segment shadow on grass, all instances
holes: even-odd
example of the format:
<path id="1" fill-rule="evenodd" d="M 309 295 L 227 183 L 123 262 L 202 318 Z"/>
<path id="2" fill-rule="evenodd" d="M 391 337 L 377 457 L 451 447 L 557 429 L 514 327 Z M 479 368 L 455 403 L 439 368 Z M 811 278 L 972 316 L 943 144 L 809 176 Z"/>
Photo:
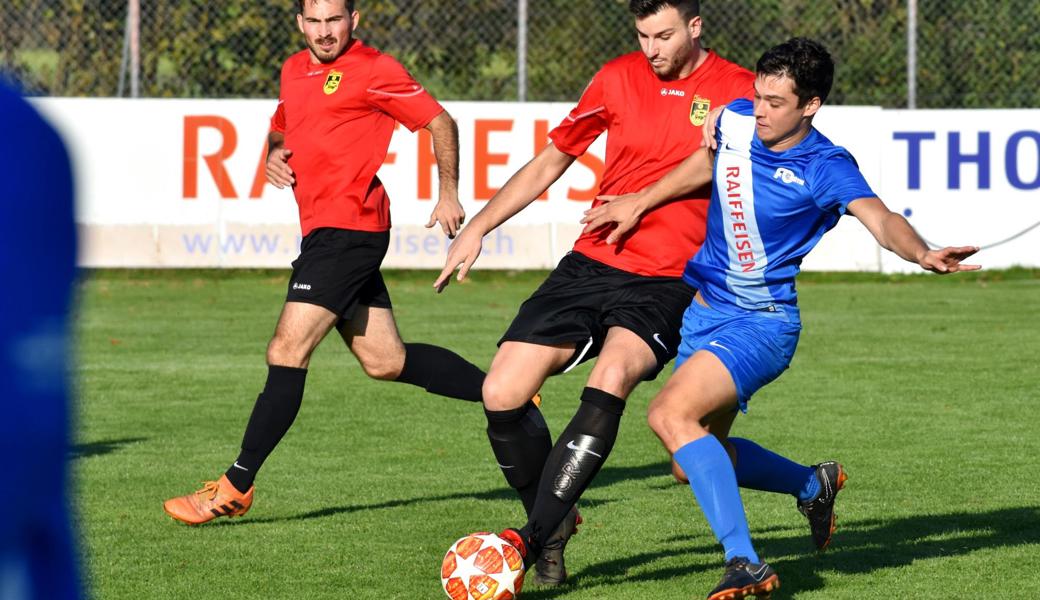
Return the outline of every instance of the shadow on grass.
<path id="1" fill-rule="evenodd" d="M 807 528 L 785 536 L 764 538 L 756 541 L 756 550 L 779 572 L 785 597 L 824 588 L 823 571 L 849 575 L 863 574 L 885 569 L 905 567 L 916 561 L 964 555 L 986 549 L 1034 544 L 1040 539 L 1040 507 L 1022 507 L 975 513 L 965 512 L 916 516 L 890 520 L 842 521 L 829 551 L 819 554 L 812 551 Z M 618 587 L 633 581 L 665 581 L 707 570 L 722 574 L 721 548 L 716 545 L 690 545 L 685 537 L 675 536 L 664 541 L 669 546 L 660 551 L 623 556 L 589 566 L 573 574 L 569 587 L 573 585 L 583 590 Z M 716 557 L 717 561 L 672 566 L 644 571 L 645 567 L 659 560 L 673 559 L 684 554 L 698 554 Z M 561 590 L 531 588 L 524 591 L 524 597 L 529 600 L 547 599 L 561 595 Z M 766 530 L 754 530 L 752 536 L 760 536 Z M 788 528 L 771 528 L 775 531 L 795 530 Z M 708 590 L 689 590 L 696 595 Z M 628 570 L 642 570 L 636 574 Z"/>
<path id="2" fill-rule="evenodd" d="M 147 441 L 148 438 L 138 437 L 132 438 L 112 439 L 75 445 L 70 450 L 68 456 L 69 460 L 74 460 L 82 458 L 105 455 L 115 452 L 122 447 L 140 442 Z"/>
<path id="3" fill-rule="evenodd" d="M 434 496 L 423 496 L 373 503 L 328 507 L 296 515 L 264 518 L 246 518 L 242 520 L 222 520 L 212 524 L 218 526 L 246 526 L 250 524 L 259 524 L 305 520 L 330 517 L 364 511 L 390 509 L 420 504 L 439 502 L 448 502 L 464 500 L 503 501 L 519 501 L 516 492 L 509 488 L 499 488 L 493 490 L 474 492 L 464 492 Z M 659 477 L 664 473 L 670 473 L 668 464 L 656 462 L 644 465 L 629 467 L 605 467 L 597 476 L 593 485 L 597 487 L 606 487 L 622 481 Z M 580 507 L 592 508 L 608 504 L 609 500 L 582 499 L 578 502 Z"/>

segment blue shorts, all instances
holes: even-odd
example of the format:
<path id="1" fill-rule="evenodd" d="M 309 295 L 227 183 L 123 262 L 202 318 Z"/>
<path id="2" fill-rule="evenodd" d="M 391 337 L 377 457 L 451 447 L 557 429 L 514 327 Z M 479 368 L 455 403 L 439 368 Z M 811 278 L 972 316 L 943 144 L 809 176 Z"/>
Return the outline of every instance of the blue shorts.
<path id="1" fill-rule="evenodd" d="M 743 312 L 732 314 L 706 307 L 694 300 L 684 314 L 681 332 L 682 339 L 675 363 L 675 370 L 700 349 L 710 352 L 721 360 L 735 382 L 740 410 L 746 412 L 748 399 L 758 390 L 775 379 L 787 369 L 794 355 L 801 329 L 800 324 L 754 312 Z"/>

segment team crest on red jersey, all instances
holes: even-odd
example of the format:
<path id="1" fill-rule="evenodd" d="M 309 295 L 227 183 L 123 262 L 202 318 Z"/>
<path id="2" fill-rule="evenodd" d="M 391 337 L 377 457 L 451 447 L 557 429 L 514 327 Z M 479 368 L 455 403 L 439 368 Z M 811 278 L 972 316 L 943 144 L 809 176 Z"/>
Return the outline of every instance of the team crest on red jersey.
<path id="1" fill-rule="evenodd" d="M 324 83 L 323 90 L 326 95 L 331 95 L 337 91 L 342 78 L 342 73 L 335 70 L 331 70 L 328 75 Z"/>
<path id="2" fill-rule="evenodd" d="M 699 126 L 703 125 L 711 108 L 711 100 L 699 96 L 695 96 L 691 104 L 690 115 L 690 121 L 695 126 Z"/>

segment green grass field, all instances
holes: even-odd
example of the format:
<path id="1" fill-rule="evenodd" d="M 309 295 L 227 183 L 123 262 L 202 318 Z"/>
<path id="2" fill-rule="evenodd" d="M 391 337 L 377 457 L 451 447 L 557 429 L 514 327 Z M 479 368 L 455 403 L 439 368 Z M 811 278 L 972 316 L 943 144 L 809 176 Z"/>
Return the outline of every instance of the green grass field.
<path id="1" fill-rule="evenodd" d="M 265 378 L 264 351 L 284 298 L 287 272 L 95 272 L 83 283 L 78 323 L 80 401 L 73 469 L 85 563 L 95 597 L 106 599 L 179 598 L 440 599 L 439 562 L 448 545 L 464 533 L 522 525 L 522 510 L 494 463 L 479 406 L 426 394 L 415 387 L 368 380 L 336 336 L 315 352 L 300 417 L 261 472 L 254 508 L 246 517 L 191 529 L 173 522 L 161 510 L 162 499 L 194 490 L 202 479 L 216 479 L 235 457 L 248 414 Z M 838 458 L 851 475 L 838 501 L 839 528 L 830 552 L 817 556 L 792 498 L 750 491 L 743 495 L 756 548 L 779 572 L 783 585 L 773 598 L 825 599 L 1028 598 L 1040 596 L 1040 416 L 1040 270 L 977 275 L 897 277 L 807 274 L 799 284 L 805 329 L 791 370 L 756 396 L 733 430 L 803 463 Z M 702 599 L 721 576 L 721 553 L 688 488 L 672 482 L 666 455 L 645 423 L 646 408 L 664 376 L 634 392 L 611 458 L 580 504 L 587 524 L 567 549 L 572 582 L 560 590 L 525 589 L 524 599 Z M 432 273 L 392 272 L 387 276 L 403 338 L 448 346 L 484 367 L 490 362 L 497 338 L 545 273 L 478 273 L 438 297 L 431 292 Z M 555 434 L 573 414 L 588 366 L 546 383 L 543 410 Z"/>

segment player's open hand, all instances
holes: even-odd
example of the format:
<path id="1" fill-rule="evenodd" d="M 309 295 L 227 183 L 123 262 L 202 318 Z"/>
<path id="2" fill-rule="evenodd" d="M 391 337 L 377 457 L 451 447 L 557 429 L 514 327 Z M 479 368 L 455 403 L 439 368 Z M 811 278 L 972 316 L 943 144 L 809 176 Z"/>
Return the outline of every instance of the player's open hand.
<path id="1" fill-rule="evenodd" d="M 457 280 L 461 282 L 467 275 L 470 269 L 480 255 L 482 248 L 482 233 L 471 226 L 463 230 L 450 246 L 444 267 L 433 286 L 438 294 L 450 283 L 453 271 L 458 268 Z"/>
<path id="2" fill-rule="evenodd" d="M 445 234 L 450 238 L 454 239 L 465 220 L 465 212 L 460 202 L 456 199 L 441 198 L 438 202 L 433 211 L 428 222 L 424 227 L 431 228 L 439 222 Z"/>
<path id="3" fill-rule="evenodd" d="M 639 223 L 643 212 L 639 207 L 638 200 L 639 194 L 635 193 L 621 195 L 600 195 L 595 198 L 603 203 L 586 211 L 581 221 L 586 226 L 582 233 L 589 232 L 613 224 L 617 224 L 606 239 L 606 244 L 615 244 L 634 227 Z"/>
<path id="4" fill-rule="evenodd" d="M 961 264 L 963 260 L 975 254 L 981 248 L 974 246 L 965 246 L 963 247 L 947 247 L 926 252 L 919 261 L 920 266 L 925 269 L 940 274 L 946 274 L 964 271 L 972 271 L 981 269 L 981 265 L 973 264 L 974 265 Z"/>
<path id="5" fill-rule="evenodd" d="M 283 189 L 288 186 L 290 187 L 295 184 L 295 178 L 293 170 L 288 164 L 288 160 L 292 155 L 292 151 L 284 147 L 282 148 L 277 148 L 269 153 L 266 162 L 266 180 L 279 189 Z"/>
<path id="6" fill-rule="evenodd" d="M 717 150 L 717 142 L 715 138 L 716 132 L 716 125 L 720 115 L 725 107 L 721 106 L 710 111 L 705 120 L 702 126 L 702 134 L 701 147 L 707 147 L 712 150 Z"/>

